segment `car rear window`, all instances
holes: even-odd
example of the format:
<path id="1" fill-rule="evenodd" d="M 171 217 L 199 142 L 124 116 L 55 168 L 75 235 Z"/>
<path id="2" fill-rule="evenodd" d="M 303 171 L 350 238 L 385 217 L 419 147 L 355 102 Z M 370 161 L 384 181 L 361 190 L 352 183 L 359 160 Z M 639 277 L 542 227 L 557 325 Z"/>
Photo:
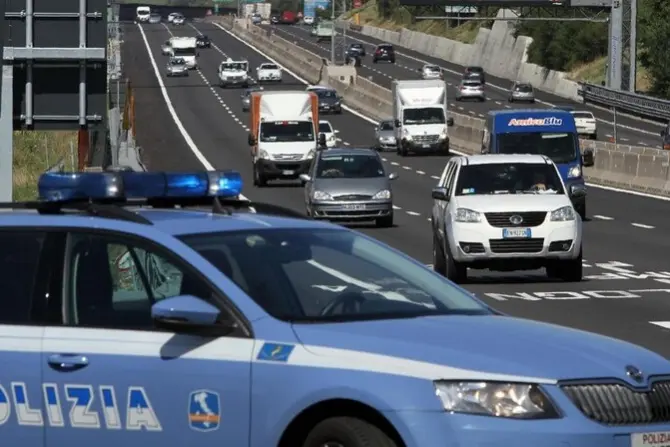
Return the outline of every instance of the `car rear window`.
<path id="1" fill-rule="evenodd" d="M 592 113 L 590 112 L 572 112 L 574 118 L 581 118 L 590 119 L 594 119 L 594 117 Z"/>

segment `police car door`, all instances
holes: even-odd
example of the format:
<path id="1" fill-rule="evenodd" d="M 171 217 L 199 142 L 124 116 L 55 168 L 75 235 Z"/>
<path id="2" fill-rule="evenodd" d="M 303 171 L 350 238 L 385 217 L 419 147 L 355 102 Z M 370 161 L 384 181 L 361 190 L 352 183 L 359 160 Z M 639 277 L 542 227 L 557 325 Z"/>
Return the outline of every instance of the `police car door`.
<path id="1" fill-rule="evenodd" d="M 154 328 L 150 313 L 151 305 L 159 300 L 182 295 L 196 296 L 222 308 L 222 318 L 226 318 L 225 306 L 219 304 L 217 294 L 192 266 L 187 265 L 171 252 L 155 245 L 127 237 L 96 233 L 73 233 L 68 237 L 63 293 L 65 326 L 47 328 L 45 332 L 43 379 L 45 383 L 46 446 L 83 445 L 118 447 L 145 447 L 155 445 L 184 446 L 200 444 L 240 446 L 248 444 L 250 372 L 252 341 L 244 338 L 205 336 L 160 331 Z"/>

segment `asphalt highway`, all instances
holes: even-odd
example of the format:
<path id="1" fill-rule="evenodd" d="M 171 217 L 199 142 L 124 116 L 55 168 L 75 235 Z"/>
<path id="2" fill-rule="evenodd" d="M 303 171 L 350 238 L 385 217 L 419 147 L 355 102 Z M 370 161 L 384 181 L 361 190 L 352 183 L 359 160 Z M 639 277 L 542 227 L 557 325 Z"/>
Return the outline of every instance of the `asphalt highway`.
<path id="1" fill-rule="evenodd" d="M 670 264 L 666 255 L 670 249 L 670 239 L 663 236 L 670 230 L 670 218 L 665 212 L 667 201 L 590 187 L 588 202 L 590 220 L 585 223 L 584 250 L 586 280 L 580 283 L 548 282 L 541 271 L 504 274 L 474 271 L 470 283 L 465 286 L 490 305 L 510 314 L 590 330 L 641 344 L 670 358 L 670 345 L 666 342 L 669 330 L 650 322 L 670 322 Z M 247 145 L 248 115 L 241 110 L 240 89 L 219 89 L 216 80 L 217 65 L 226 57 L 247 58 L 253 68 L 269 60 L 222 29 L 210 24 L 194 24 L 184 27 L 157 25 L 126 25 L 124 32 L 123 57 L 126 75 L 132 79 L 136 95 L 137 139 L 143 150 L 143 159 L 151 170 L 231 169 L 240 170 L 246 185 L 244 194 L 252 200 L 270 202 L 300 211 L 304 210 L 303 191 L 301 187 L 289 183 L 263 188 L 252 187 L 250 152 Z M 396 227 L 381 230 L 363 225 L 356 228 L 427 264 L 431 262 L 431 235 L 429 219 L 432 203 L 430 192 L 446 161 L 445 157 L 434 156 L 399 158 L 393 152 L 385 155 L 389 170 L 401 175 L 395 183 Z M 186 78 L 168 78 L 164 76 L 166 60 L 160 53 L 160 45 L 172 35 L 195 35 L 197 30 L 211 37 L 213 48 L 200 51 L 199 69 Z M 373 127 L 370 121 L 346 112 L 339 116 L 328 116 L 345 146 L 371 145 L 373 137 Z M 311 284 L 325 289 L 346 285 L 346 279 L 320 275 L 313 276 L 325 284 Z M 274 88 L 304 90 L 305 84 L 285 72 L 283 85 Z M 160 75 L 157 80 L 154 63 Z"/>
<path id="2" fill-rule="evenodd" d="M 472 102 L 457 102 L 453 100 L 463 72 L 463 67 L 396 46 L 396 64 L 381 62 L 372 64 L 372 55 L 376 45 L 383 42 L 358 33 L 347 32 L 347 45 L 354 42 L 365 44 L 366 54 L 362 66 L 359 70 L 359 74 L 390 90 L 393 79 L 420 79 L 420 70 L 423 65 L 428 63 L 440 65 L 444 70 L 445 79 L 448 84 L 451 110 L 476 117 L 483 118 L 489 110 L 505 108 L 545 108 L 551 105 L 564 106 L 571 106 L 578 110 L 583 110 L 585 106 L 554 95 L 536 90 L 537 100 L 536 104 L 508 103 L 509 91 L 512 81 L 493 77 L 487 74 L 487 85 L 485 89 L 487 99 L 486 103 Z M 660 147 L 661 142 L 659 134 L 661 127 L 656 124 L 633 119 L 629 117 L 617 115 L 617 140 L 620 144 L 641 146 Z M 277 35 L 293 42 L 302 47 L 325 57 L 330 57 L 331 47 L 329 42 L 317 43 L 315 38 L 310 35 L 310 28 L 305 26 L 272 26 Z M 611 141 L 614 136 L 612 113 L 603 109 L 586 106 L 598 118 L 599 141 Z"/>

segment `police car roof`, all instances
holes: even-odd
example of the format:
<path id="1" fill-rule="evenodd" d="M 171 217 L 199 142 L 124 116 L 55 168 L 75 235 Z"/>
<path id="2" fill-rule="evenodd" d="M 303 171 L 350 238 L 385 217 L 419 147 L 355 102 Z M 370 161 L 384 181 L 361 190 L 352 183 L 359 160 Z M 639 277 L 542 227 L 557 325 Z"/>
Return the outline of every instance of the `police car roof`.
<path id="1" fill-rule="evenodd" d="M 378 154 L 377 151 L 368 147 L 350 147 L 342 148 L 334 147 L 321 151 L 321 156 L 337 156 L 360 155 L 369 155 Z"/>
<path id="2" fill-rule="evenodd" d="M 520 163 L 539 164 L 550 163 L 550 160 L 546 156 L 533 154 L 485 154 L 481 155 L 473 155 L 461 157 L 464 165 L 502 164 L 505 163 Z"/>
<path id="3" fill-rule="evenodd" d="M 58 215 L 45 215 L 39 214 L 35 211 L 6 211 L 0 212 L 0 227 L 81 228 L 91 228 L 136 233 L 158 232 L 174 236 L 208 233 L 247 230 L 273 229 L 343 228 L 330 223 L 306 219 L 291 218 L 244 212 L 233 212 L 229 215 L 212 213 L 208 210 L 202 209 L 160 209 L 127 207 L 127 209 L 150 221 L 154 225 L 146 225 L 119 219 L 103 217 L 92 217 L 88 214 L 82 213 L 70 213 Z"/>

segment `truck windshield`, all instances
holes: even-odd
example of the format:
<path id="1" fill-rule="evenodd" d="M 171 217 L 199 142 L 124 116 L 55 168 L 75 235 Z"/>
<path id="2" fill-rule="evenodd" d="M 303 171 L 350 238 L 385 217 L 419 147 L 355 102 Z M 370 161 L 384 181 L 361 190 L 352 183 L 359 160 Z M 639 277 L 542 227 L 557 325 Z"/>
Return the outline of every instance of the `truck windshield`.
<path id="1" fill-rule="evenodd" d="M 445 124 L 445 114 L 442 108 L 432 107 L 434 108 L 421 108 L 403 109 L 403 123 L 411 125 L 414 124 Z"/>
<path id="2" fill-rule="evenodd" d="M 173 52 L 175 56 L 183 56 L 181 57 L 188 56 L 195 56 L 196 54 L 196 49 L 195 47 L 191 48 L 174 48 L 173 46 Z"/>
<path id="3" fill-rule="evenodd" d="M 535 154 L 544 155 L 548 157 L 557 164 L 570 163 L 578 159 L 578 151 L 574 135 L 569 133 L 522 132 L 524 133 L 508 133 L 496 134 L 498 153 L 505 154 Z"/>
<path id="4" fill-rule="evenodd" d="M 315 136 L 313 126 L 311 121 L 279 121 L 277 122 L 267 122 L 261 123 L 260 130 L 260 142 L 304 142 L 315 141 Z"/>

